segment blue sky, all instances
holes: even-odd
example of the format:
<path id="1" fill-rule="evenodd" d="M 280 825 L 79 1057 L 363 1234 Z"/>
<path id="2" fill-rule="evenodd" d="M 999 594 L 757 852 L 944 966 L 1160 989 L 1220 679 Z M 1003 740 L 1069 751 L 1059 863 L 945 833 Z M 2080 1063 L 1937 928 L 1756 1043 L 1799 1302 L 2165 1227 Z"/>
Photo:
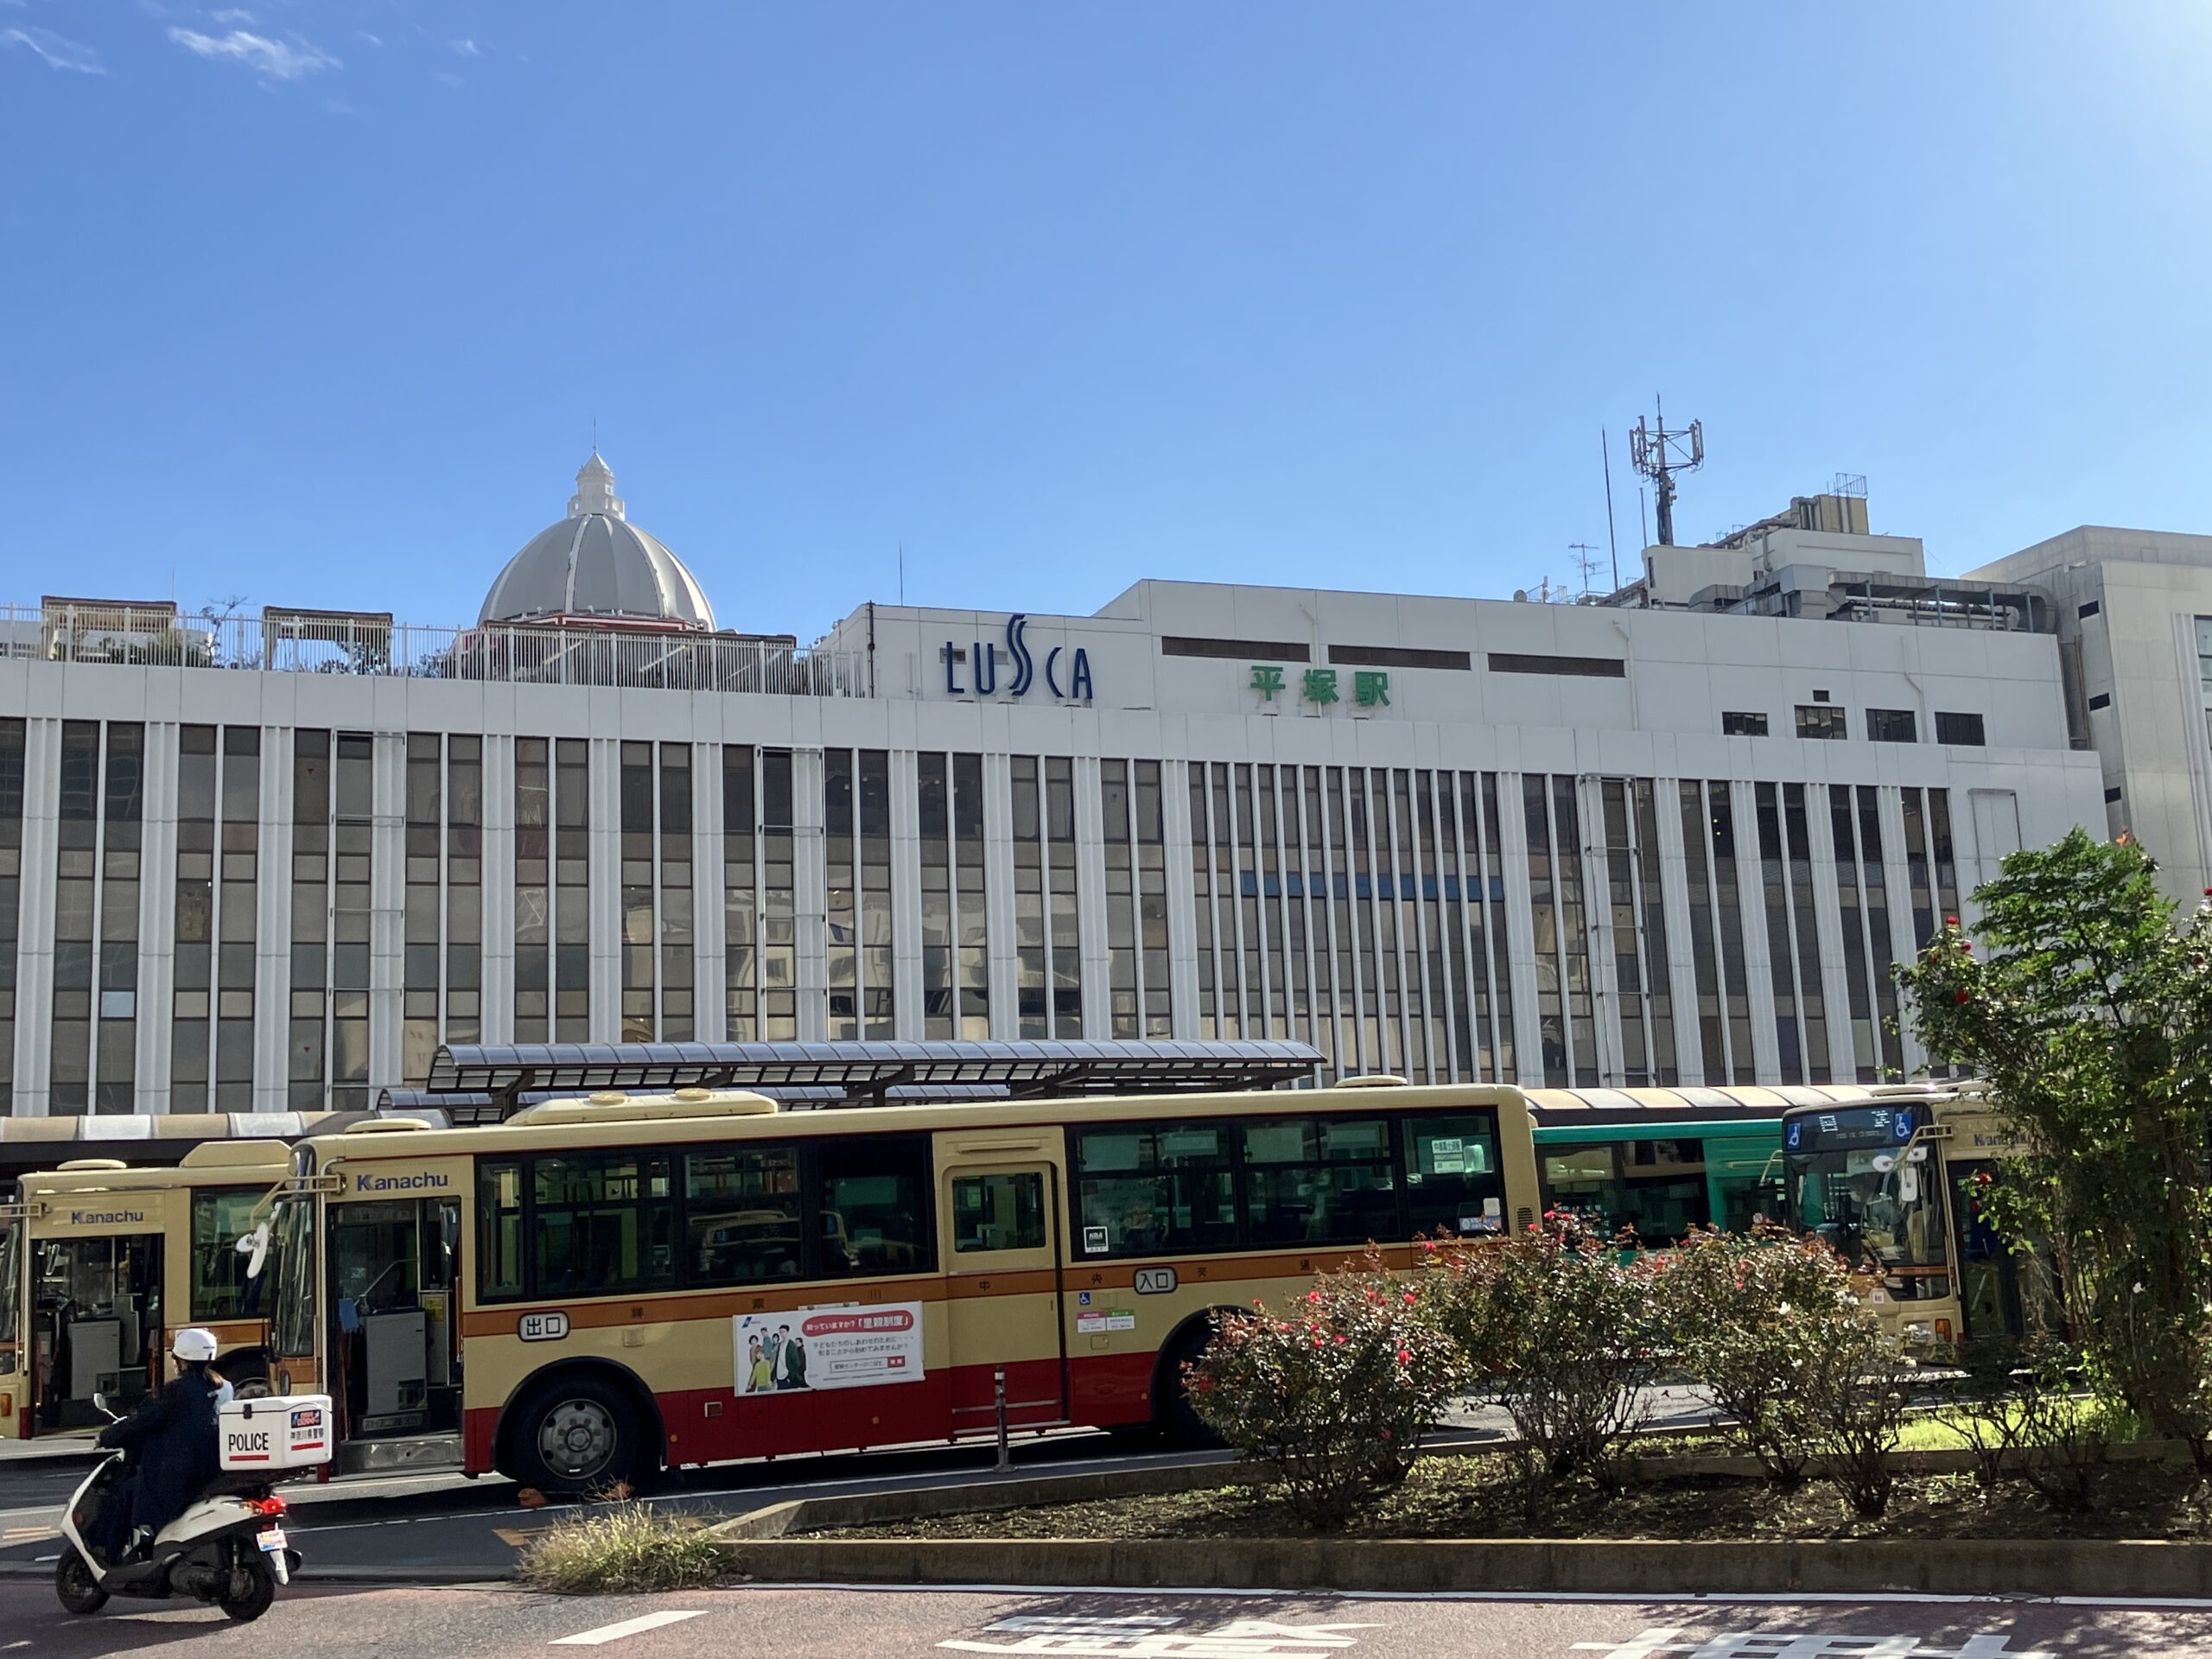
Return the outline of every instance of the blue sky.
<path id="1" fill-rule="evenodd" d="M 1606 543 L 1599 433 L 1612 429 L 1622 549 L 1640 542 L 1621 435 L 1655 394 L 1705 424 L 1711 460 L 1685 486 L 1678 527 L 1693 540 L 1763 515 L 1844 470 L 1869 476 L 1875 528 L 1927 537 L 1933 566 L 1956 570 L 2085 521 L 2211 531 L 2212 9 L 2185 3 L 1544 6 L 1452 3 L 633 3 L 0 0 L 0 454 L 12 475 L 10 600 L 58 591 L 388 608 L 419 622 L 467 621 L 505 557 L 562 511 L 594 420 L 634 517 L 694 565 L 727 626 L 813 633 L 863 600 L 895 598 L 899 545 L 913 602 L 1084 612 L 1144 575 L 1493 595 L 1570 573 L 1569 543 Z"/>

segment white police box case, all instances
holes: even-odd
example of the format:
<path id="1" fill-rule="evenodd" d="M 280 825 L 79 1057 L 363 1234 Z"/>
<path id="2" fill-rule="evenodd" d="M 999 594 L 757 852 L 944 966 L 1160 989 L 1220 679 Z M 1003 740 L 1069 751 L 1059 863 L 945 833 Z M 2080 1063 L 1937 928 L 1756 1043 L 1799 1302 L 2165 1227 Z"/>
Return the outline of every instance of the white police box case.
<path id="1" fill-rule="evenodd" d="M 231 1401 L 219 1408 L 221 1468 L 226 1471 L 283 1471 L 321 1465 L 331 1460 L 331 1402 L 325 1395 L 296 1395 Z"/>

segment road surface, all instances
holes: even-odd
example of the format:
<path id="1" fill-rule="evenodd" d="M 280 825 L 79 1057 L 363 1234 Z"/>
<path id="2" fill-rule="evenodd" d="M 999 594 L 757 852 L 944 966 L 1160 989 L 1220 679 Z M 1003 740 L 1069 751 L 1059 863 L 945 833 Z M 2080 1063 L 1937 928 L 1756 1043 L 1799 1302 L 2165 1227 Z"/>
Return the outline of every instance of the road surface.
<path id="1" fill-rule="evenodd" d="M 2212 1654 L 2212 1610 L 1983 1602 L 1660 1602 L 1148 1593 L 849 1590 L 763 1586 L 647 1597 L 564 1599 L 498 1588 L 308 1587 L 288 1593 L 258 1624 L 233 1629 L 217 1612 L 192 1609 L 65 1616 L 44 1586 L 0 1582 L 0 1652 L 44 1659 L 160 1654 L 165 1659 L 259 1659 L 270 1653 L 312 1652 L 320 1659 L 496 1659 L 524 1654 L 547 1659 L 589 1649 L 617 1659 L 950 1659 L 980 1654 L 1093 1656 L 1108 1659 L 2138 1659 Z"/>

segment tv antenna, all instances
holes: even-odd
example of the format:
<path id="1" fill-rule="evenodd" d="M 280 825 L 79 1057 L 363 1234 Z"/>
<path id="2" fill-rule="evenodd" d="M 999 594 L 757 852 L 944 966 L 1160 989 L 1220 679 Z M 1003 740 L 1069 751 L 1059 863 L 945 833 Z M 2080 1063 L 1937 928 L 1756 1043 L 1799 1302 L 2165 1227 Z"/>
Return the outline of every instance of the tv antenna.
<path id="1" fill-rule="evenodd" d="M 1674 546 L 1673 506 L 1675 497 L 1675 476 L 1698 469 L 1705 457 L 1700 422 L 1692 421 L 1686 429 L 1669 429 L 1664 423 L 1662 403 L 1655 396 L 1656 423 L 1649 427 L 1641 416 L 1630 435 L 1632 465 L 1654 483 L 1658 545 Z"/>
<path id="2" fill-rule="evenodd" d="M 1580 579 L 1579 597 L 1584 600 L 1593 599 L 1597 591 L 1593 578 L 1603 563 L 1595 556 L 1598 550 L 1594 544 L 1578 543 L 1569 544 L 1569 551 Z"/>

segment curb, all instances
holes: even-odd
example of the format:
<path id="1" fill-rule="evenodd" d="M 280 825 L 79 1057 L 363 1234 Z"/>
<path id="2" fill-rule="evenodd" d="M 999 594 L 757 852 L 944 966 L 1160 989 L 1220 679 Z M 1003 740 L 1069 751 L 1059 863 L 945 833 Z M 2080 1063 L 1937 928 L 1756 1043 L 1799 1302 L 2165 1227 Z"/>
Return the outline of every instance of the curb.
<path id="1" fill-rule="evenodd" d="M 1267 1471 L 1251 1465 L 1216 1463 L 1131 1471 L 1033 1476 L 951 1486 L 787 1500 L 736 1516 L 708 1530 L 733 1574 L 768 1582 L 979 1584 L 1161 1589 L 1249 1589 L 1428 1592 L 1480 1591 L 1655 1594 L 1897 1592 L 1976 1596 L 2201 1599 L 2212 1594 L 2212 1545 L 2156 1540 L 1882 1540 L 1816 1541 L 1224 1539 L 1096 1540 L 828 1538 L 793 1535 L 917 1518 L 1264 1483 Z M 1638 1459 L 1637 1478 L 1691 1474 L 1758 1477 L 1758 1463 L 1746 1455 Z M 1945 1451 L 1894 1454 L 1901 1473 L 1970 1471 L 1973 1453 Z M 2113 1448 L 2123 1461 L 2188 1461 L 2187 1448 L 2177 1441 Z"/>
<path id="2" fill-rule="evenodd" d="M 2212 1546 L 2149 1541 L 1874 1541 L 1698 1543 L 1653 1541 L 1521 1540 L 1472 1541 L 1265 1539 L 1150 1540 L 1076 1541 L 1013 1540 L 869 1541 L 785 1539 L 717 1541 L 728 1567 L 743 1578 L 780 1583 L 976 1584 L 1130 1588 L 1426 1592 L 1481 1591 L 1669 1596 L 1735 1593 L 1911 1593 L 2046 1599 L 2059 1597 L 2202 1599 L 2212 1592 Z"/>

